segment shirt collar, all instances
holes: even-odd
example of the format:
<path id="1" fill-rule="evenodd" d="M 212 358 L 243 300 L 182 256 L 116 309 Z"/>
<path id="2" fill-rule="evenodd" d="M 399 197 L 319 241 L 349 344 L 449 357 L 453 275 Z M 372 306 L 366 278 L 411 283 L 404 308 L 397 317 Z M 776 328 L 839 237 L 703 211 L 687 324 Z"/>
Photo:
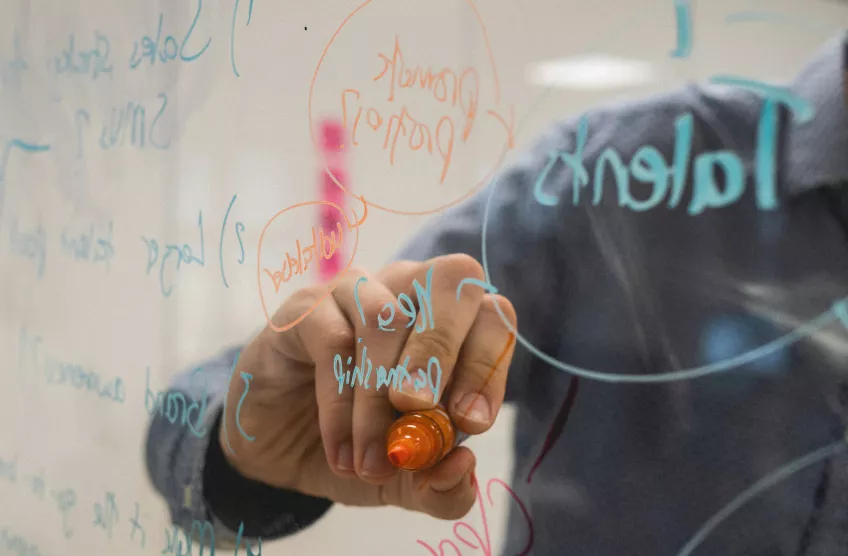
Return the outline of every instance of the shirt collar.
<path id="1" fill-rule="evenodd" d="M 789 92 L 809 102 L 814 110 L 813 117 L 804 123 L 786 110 L 786 135 L 783 182 L 786 192 L 793 196 L 817 187 L 848 180 L 848 110 L 845 91 L 844 78 L 848 52 L 848 35 L 841 33 L 825 44 L 805 67 L 789 87 Z"/>

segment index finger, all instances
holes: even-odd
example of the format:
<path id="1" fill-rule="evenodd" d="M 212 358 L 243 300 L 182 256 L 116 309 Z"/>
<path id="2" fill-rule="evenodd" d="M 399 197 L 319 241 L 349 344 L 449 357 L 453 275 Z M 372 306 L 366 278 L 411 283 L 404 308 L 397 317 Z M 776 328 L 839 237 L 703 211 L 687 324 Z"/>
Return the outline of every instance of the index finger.
<path id="1" fill-rule="evenodd" d="M 399 387 L 389 392 L 391 403 L 400 411 L 411 411 L 432 408 L 439 402 L 447 385 L 451 380 L 461 348 L 476 319 L 484 294 L 480 288 L 468 288 L 458 300 L 456 294 L 459 284 L 465 279 L 483 280 L 484 276 L 482 268 L 478 262 L 468 255 L 456 254 L 435 258 L 417 267 L 413 283 L 419 307 L 419 313 L 413 330 L 402 349 L 397 369 Z"/>

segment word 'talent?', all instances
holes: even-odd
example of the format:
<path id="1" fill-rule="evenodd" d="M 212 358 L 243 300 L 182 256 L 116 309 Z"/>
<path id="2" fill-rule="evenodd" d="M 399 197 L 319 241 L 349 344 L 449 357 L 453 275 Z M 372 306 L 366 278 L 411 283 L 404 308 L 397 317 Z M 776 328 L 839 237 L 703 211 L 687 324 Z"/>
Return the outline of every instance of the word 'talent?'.
<path id="1" fill-rule="evenodd" d="M 676 208 L 683 200 L 692 154 L 694 119 L 692 113 L 684 113 L 674 120 L 674 151 L 671 165 L 656 147 L 645 143 L 637 149 L 628 164 L 624 163 L 620 154 L 612 147 L 605 148 L 594 161 L 593 192 L 592 203 L 598 206 L 604 195 L 608 169 L 612 174 L 619 206 L 639 212 L 653 209 L 666 199 L 668 208 Z M 695 158 L 691 174 L 693 183 L 688 209 L 689 215 L 699 215 L 709 208 L 720 208 L 735 203 L 744 195 L 746 180 L 746 169 L 739 155 L 729 150 L 699 153 Z M 765 94 L 757 133 L 754 170 L 756 203 L 760 210 L 771 210 L 777 207 L 775 175 L 776 127 L 778 103 L 787 104 L 802 119 L 807 108 L 797 99 L 776 88 L 753 82 L 741 86 Z M 550 154 L 548 163 L 537 179 L 534 188 L 534 197 L 541 205 L 556 206 L 560 198 L 543 191 L 543 185 L 558 162 L 568 168 L 571 174 L 572 201 L 575 206 L 579 203 L 582 189 L 589 185 L 590 177 L 585 164 L 583 151 L 588 139 L 588 117 L 584 114 L 579 121 L 573 152 L 556 151 Z M 645 198 L 636 198 L 631 188 L 631 180 L 650 186 L 650 194 Z M 723 176 L 724 186 L 717 184 L 717 175 Z"/>

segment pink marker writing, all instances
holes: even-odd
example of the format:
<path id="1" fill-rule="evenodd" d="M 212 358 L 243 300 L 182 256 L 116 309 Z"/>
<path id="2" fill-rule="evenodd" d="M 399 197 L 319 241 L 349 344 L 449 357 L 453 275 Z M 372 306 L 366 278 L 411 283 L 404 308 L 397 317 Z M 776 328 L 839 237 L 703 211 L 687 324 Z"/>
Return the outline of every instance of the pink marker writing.
<path id="1" fill-rule="evenodd" d="M 345 209 L 345 194 L 334 180 L 334 176 L 349 192 L 351 187 L 348 180 L 346 160 L 344 154 L 345 132 L 341 121 L 325 121 L 321 127 L 321 154 L 327 165 L 329 172 L 322 168 L 319 178 L 319 184 L 321 200 L 330 202 L 338 206 L 343 214 Z M 345 246 L 341 245 L 329 258 L 318 260 L 319 279 L 324 282 L 329 281 L 340 272 L 343 267 Z M 339 212 L 332 207 L 322 204 L 319 208 L 319 227 L 328 230 L 335 230 L 338 224 Z"/>

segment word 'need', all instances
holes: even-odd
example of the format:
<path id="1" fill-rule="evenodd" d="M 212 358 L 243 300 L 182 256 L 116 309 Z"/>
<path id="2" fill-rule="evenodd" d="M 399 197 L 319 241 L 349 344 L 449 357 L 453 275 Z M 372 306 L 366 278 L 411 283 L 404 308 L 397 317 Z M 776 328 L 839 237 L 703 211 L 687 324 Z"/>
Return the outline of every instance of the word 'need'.
<path id="1" fill-rule="evenodd" d="M 413 287 L 416 293 L 417 301 L 417 307 L 420 311 L 419 315 L 415 304 L 407 294 L 402 293 L 397 296 L 397 304 L 399 311 L 409 319 L 405 328 L 409 328 L 415 324 L 415 331 L 420 333 L 428 328 L 433 329 L 435 325 L 433 315 L 431 294 L 432 290 L 432 279 L 434 267 L 432 264 L 428 269 L 425 281 L 426 286 L 422 287 L 417 279 L 413 279 Z M 377 317 L 379 331 L 394 332 L 396 328 L 387 328 L 393 321 L 396 313 L 394 303 L 388 302 L 383 307 Z M 354 298 L 363 326 L 367 324 L 360 298 L 359 289 L 361 284 L 369 280 L 365 277 L 360 277 L 354 287 Z M 384 318 L 382 312 L 389 310 L 388 316 Z M 420 322 L 417 320 L 420 314 Z"/>

